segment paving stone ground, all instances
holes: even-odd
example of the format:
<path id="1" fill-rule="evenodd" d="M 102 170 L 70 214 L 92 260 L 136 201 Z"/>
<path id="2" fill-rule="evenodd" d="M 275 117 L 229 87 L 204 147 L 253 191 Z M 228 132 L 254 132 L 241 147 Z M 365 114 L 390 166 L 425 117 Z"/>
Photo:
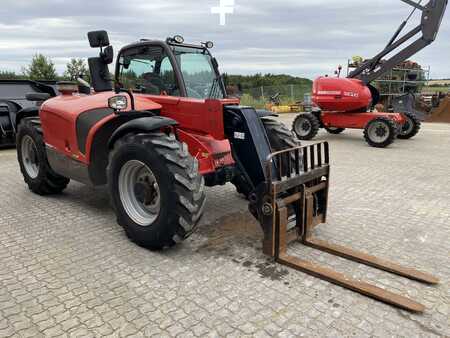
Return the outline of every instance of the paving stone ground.
<path id="1" fill-rule="evenodd" d="M 185 243 L 169 251 L 157 253 L 139 248 L 129 241 L 115 221 L 105 189 L 93 189 L 72 182 L 63 195 L 56 197 L 37 197 L 27 190 L 19 173 L 15 151 L 0 151 L 0 337 L 151 337 L 244 337 L 450 337 L 450 124 L 426 124 L 418 137 L 409 141 L 399 141 L 388 149 L 376 149 L 366 146 L 360 131 L 346 131 L 343 135 L 333 136 L 320 132 L 318 140 L 330 140 L 332 153 L 332 180 L 328 223 L 317 229 L 316 235 L 321 238 L 343 244 L 435 274 L 442 280 L 438 287 L 430 287 L 296 245 L 289 247 L 292 253 L 417 300 L 427 306 L 426 314 L 414 315 L 369 299 L 299 272 L 276 265 L 261 253 L 261 231 L 246 211 L 246 202 L 235 193 L 232 185 L 208 189 L 207 213 L 197 233 Z M 288 123 L 293 119 L 290 115 L 281 119 Z"/>

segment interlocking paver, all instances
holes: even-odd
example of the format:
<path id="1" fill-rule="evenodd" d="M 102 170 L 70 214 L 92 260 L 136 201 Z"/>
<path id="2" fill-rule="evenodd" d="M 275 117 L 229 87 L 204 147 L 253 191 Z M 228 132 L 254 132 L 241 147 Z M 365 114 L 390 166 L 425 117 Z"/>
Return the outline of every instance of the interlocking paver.
<path id="1" fill-rule="evenodd" d="M 105 188 L 89 188 L 73 182 L 62 196 L 38 197 L 27 190 L 19 173 L 14 151 L 0 151 L 0 317 L 0 337 L 43 337 L 47 336 L 86 337 L 114 336 L 173 337 L 273 336 L 284 337 L 435 337 L 450 336 L 450 183 L 449 166 L 450 125 L 426 124 L 422 133 L 412 140 L 398 142 L 388 149 L 372 149 L 365 144 L 359 131 L 348 131 L 338 136 L 318 134 L 331 143 L 333 169 L 328 223 L 315 230 L 317 236 L 430 272 L 441 278 L 440 286 L 430 287 L 347 261 L 294 244 L 289 249 L 294 254 L 411 297 L 428 306 L 423 316 L 407 313 L 273 263 L 261 253 L 261 231 L 248 213 L 246 201 L 237 195 L 231 185 L 208 189 L 207 212 L 197 232 L 187 241 L 173 250 L 157 253 L 142 249 L 130 242 L 116 223 Z M 290 124 L 292 115 L 280 118 Z"/>

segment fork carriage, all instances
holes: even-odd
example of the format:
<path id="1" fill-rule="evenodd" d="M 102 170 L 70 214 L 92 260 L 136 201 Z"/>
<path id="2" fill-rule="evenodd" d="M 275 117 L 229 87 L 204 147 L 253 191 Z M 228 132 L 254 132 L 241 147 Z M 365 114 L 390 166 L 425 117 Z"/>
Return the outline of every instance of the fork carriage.
<path id="1" fill-rule="evenodd" d="M 314 228 L 327 221 L 327 208 L 330 177 L 330 167 L 329 146 L 326 142 L 276 152 L 270 155 L 267 161 L 267 196 L 259 203 L 262 210 L 260 218 L 264 231 L 263 250 L 266 255 L 274 257 L 276 262 L 391 305 L 407 310 L 420 313 L 425 311 L 425 306 L 410 299 L 361 281 L 356 280 L 326 267 L 292 256 L 288 254 L 288 245 L 296 240 L 306 246 L 334 255 L 427 284 L 438 284 L 439 280 L 431 275 L 387 261 L 375 257 L 368 254 L 317 239 L 313 235 Z"/>

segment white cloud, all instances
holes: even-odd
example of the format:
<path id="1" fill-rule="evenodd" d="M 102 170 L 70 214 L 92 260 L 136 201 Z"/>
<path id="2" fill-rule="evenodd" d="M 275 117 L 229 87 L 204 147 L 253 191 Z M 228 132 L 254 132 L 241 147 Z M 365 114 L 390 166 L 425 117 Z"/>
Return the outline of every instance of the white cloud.
<path id="1" fill-rule="evenodd" d="M 33 54 L 40 52 L 52 58 L 60 73 L 64 70 L 66 61 L 72 57 L 88 57 L 96 54 L 88 45 L 86 34 L 88 30 L 107 29 L 116 50 L 124 44 L 143 38 L 165 39 L 168 35 L 181 34 L 189 41 L 195 42 L 213 40 L 216 46 L 214 50 L 224 70 L 231 73 L 250 73 L 259 72 L 286 73 L 313 78 L 326 72 L 332 72 L 338 64 L 343 64 L 354 55 L 373 56 L 382 48 L 400 23 L 408 15 L 409 7 L 399 0 L 366 1 L 362 0 L 236 0 L 235 13 L 227 17 L 226 27 L 219 26 L 219 16 L 210 14 L 210 8 L 217 5 L 220 0 L 127 0 L 81 0 L 77 1 L 55 0 L 16 0 L 0 8 L 0 69 L 9 69 L 18 71 L 29 62 Z M 438 39 L 435 44 L 413 58 L 425 66 L 431 65 L 433 77 L 450 77 L 448 57 L 450 53 L 450 26 L 447 13 Z"/>

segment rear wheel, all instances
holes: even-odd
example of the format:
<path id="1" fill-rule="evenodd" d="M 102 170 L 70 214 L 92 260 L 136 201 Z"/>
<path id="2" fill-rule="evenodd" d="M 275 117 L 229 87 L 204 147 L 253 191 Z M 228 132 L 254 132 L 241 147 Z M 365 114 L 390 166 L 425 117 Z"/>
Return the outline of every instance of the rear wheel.
<path id="1" fill-rule="evenodd" d="M 317 134 L 320 128 L 320 122 L 318 118 L 314 115 L 310 113 L 305 113 L 297 116 L 293 123 L 293 128 L 292 126 L 294 132 L 300 140 L 310 140 L 314 138 Z"/>
<path id="2" fill-rule="evenodd" d="M 397 135 L 398 130 L 396 124 L 391 120 L 384 117 L 378 117 L 369 122 L 366 127 L 364 131 L 364 136 L 367 142 L 370 146 L 380 148 L 384 148 L 390 145 L 394 142 Z"/>
<path id="3" fill-rule="evenodd" d="M 301 146 L 301 143 L 294 134 L 294 133 L 287 128 L 284 124 L 272 119 L 262 119 L 269 141 L 273 151 L 280 151 L 295 147 Z"/>
<path id="4" fill-rule="evenodd" d="M 47 195 L 60 193 L 66 188 L 70 180 L 55 173 L 51 168 L 48 162 L 42 131 L 41 124 L 39 118 L 34 117 L 32 118 L 26 118 L 22 120 L 18 128 L 17 137 L 17 150 L 19 165 L 25 181 L 30 189 L 35 193 L 41 195 Z"/>
<path id="5" fill-rule="evenodd" d="M 398 136 L 399 139 L 410 139 L 417 135 L 419 132 L 421 128 L 421 123 L 420 121 L 414 114 L 410 113 L 404 113 L 406 120 L 405 124 L 402 126 Z"/>
<path id="6" fill-rule="evenodd" d="M 301 145 L 300 141 L 296 138 L 292 131 L 291 131 L 283 124 L 275 120 L 262 118 L 261 120 L 264 125 L 272 150 L 273 151 L 280 151 L 291 148 L 296 147 Z M 253 190 L 252 185 L 248 182 L 250 178 L 246 178 L 242 173 L 238 173 L 235 177 L 232 182 L 236 187 L 238 193 L 243 194 L 247 199 Z M 288 163 L 283 163 L 283 168 L 287 168 L 289 167 Z M 287 158 L 283 161 L 287 162 Z"/>
<path id="7" fill-rule="evenodd" d="M 203 213 L 206 199 L 203 177 L 198 173 L 198 162 L 189 153 L 186 145 L 178 142 L 173 134 L 169 135 L 159 132 L 147 134 L 130 134 L 117 141 L 111 154 L 108 170 L 108 177 L 109 187 L 118 222 L 124 229 L 129 238 L 139 245 L 150 249 L 157 250 L 172 246 L 190 236 L 195 229 Z"/>
<path id="8" fill-rule="evenodd" d="M 346 130 L 345 128 L 328 127 L 325 127 L 325 129 L 328 133 L 336 135 L 340 134 Z"/>

